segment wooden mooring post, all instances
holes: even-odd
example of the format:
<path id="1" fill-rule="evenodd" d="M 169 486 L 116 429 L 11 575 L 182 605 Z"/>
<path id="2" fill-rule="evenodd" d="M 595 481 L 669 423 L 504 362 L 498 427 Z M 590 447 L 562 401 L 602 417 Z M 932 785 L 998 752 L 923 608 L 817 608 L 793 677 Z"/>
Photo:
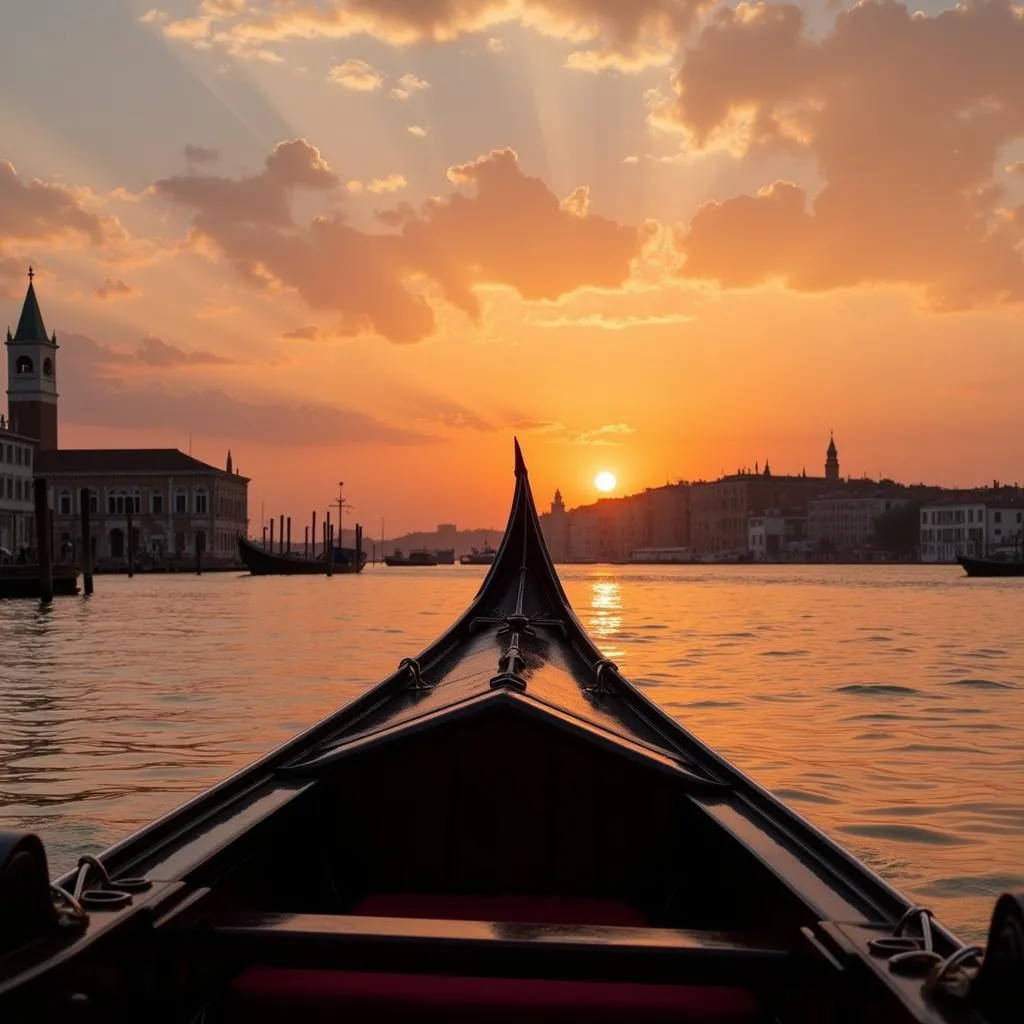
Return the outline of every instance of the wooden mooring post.
<path id="1" fill-rule="evenodd" d="M 42 603 L 51 603 L 53 599 L 53 586 L 51 548 L 49 534 L 49 514 L 47 494 L 47 480 L 37 477 L 33 482 L 33 490 L 40 593 Z"/>
<path id="2" fill-rule="evenodd" d="M 285 525 L 284 521 L 285 517 L 282 513 L 280 516 L 279 543 L 279 553 L 284 554 L 285 534 Z"/>
<path id="3" fill-rule="evenodd" d="M 312 546 L 312 550 L 311 553 L 312 557 L 316 557 L 316 553 L 315 548 L 317 543 L 316 524 L 317 517 L 315 510 L 312 513 L 312 525 L 310 533 L 310 538 Z"/>
<path id="4" fill-rule="evenodd" d="M 291 555 L 291 517 L 289 516 L 286 521 L 287 539 L 287 553 Z"/>
<path id="5" fill-rule="evenodd" d="M 325 553 L 326 561 L 326 572 L 327 576 L 333 576 L 333 535 L 330 512 L 327 512 L 324 526 Z"/>
<path id="6" fill-rule="evenodd" d="M 131 512 L 127 512 L 127 538 L 126 542 L 127 546 L 128 578 L 132 578 L 134 574 L 134 557 L 133 534 L 133 521 Z"/>
<path id="7" fill-rule="evenodd" d="M 309 527 L 307 526 L 305 527 L 304 550 L 304 557 L 309 559 Z"/>
<path id="8" fill-rule="evenodd" d="M 269 522 L 269 549 L 272 554 L 274 550 L 274 521 L 272 517 Z"/>
<path id="9" fill-rule="evenodd" d="M 82 487 L 80 491 L 80 531 L 81 535 L 80 548 L 80 565 L 83 576 L 83 587 L 85 596 L 92 595 L 94 587 L 93 582 L 92 551 L 90 521 L 90 495 L 89 488 Z"/>

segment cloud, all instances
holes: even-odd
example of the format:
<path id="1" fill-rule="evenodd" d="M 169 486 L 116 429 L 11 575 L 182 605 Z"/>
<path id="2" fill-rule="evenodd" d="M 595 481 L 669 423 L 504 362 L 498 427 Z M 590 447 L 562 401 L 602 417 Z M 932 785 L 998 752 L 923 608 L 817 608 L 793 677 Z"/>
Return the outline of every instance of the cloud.
<path id="1" fill-rule="evenodd" d="M 578 189 L 572 213 L 564 208 L 541 180 L 524 174 L 512 149 L 498 150 L 448 170 L 448 177 L 459 188 L 445 199 L 433 199 L 417 209 L 405 204 L 380 221 L 395 230 L 377 235 L 355 229 L 334 211 L 315 217 L 305 229 L 293 223 L 289 202 L 298 186 L 334 190 L 339 182 L 314 147 L 301 139 L 278 144 L 260 175 L 239 178 L 187 175 L 156 182 L 156 195 L 193 211 L 193 228 L 217 248 L 251 287 L 295 291 L 311 310 L 333 312 L 338 318 L 337 329 L 347 334 L 374 332 L 398 344 L 419 341 L 433 333 L 436 321 L 432 302 L 442 298 L 478 323 L 481 314 L 476 285 L 505 285 L 525 299 L 555 299 L 586 286 L 618 289 L 626 280 L 644 239 L 641 231 L 586 212 Z"/>
<path id="2" fill-rule="evenodd" d="M 321 341 L 334 339 L 339 336 L 337 332 L 320 326 L 316 324 L 308 324 L 294 328 L 283 333 L 282 337 L 288 340 L 300 340 Z"/>
<path id="3" fill-rule="evenodd" d="M 567 316 L 552 318 L 529 319 L 525 321 L 532 326 L 549 329 L 580 328 L 595 328 L 608 331 L 633 330 L 639 328 L 673 326 L 678 326 L 692 322 L 696 318 L 690 314 L 678 313 L 643 315 L 630 315 L 612 316 L 600 313 L 578 316 Z"/>
<path id="4" fill-rule="evenodd" d="M 197 209 L 196 229 L 212 237 L 215 233 L 206 227 L 227 223 L 250 228 L 285 228 L 291 225 L 290 198 L 298 188 L 329 191 L 338 188 L 338 178 L 329 168 L 317 149 L 300 139 L 279 143 L 265 161 L 264 169 L 258 174 L 234 179 L 220 176 L 191 174 L 158 180 L 153 187 L 155 195 Z"/>
<path id="5" fill-rule="evenodd" d="M 375 195 L 393 193 L 406 187 L 408 183 L 404 176 L 395 172 L 382 178 L 374 179 L 367 183 L 357 180 L 351 180 L 346 183 L 346 190 L 353 194 L 361 194 L 364 190 Z"/>
<path id="6" fill-rule="evenodd" d="M 503 53 L 505 49 L 505 45 L 502 39 L 495 37 L 489 37 L 485 46 L 487 51 L 493 54 L 498 54 Z"/>
<path id="7" fill-rule="evenodd" d="M 525 430 L 543 434 L 550 438 L 550 443 L 577 446 L 587 446 L 600 447 L 621 446 L 623 437 L 634 432 L 634 428 L 623 422 L 607 424 L 591 429 L 569 428 L 560 422 L 542 421 L 525 421 L 516 425 L 516 429 Z"/>
<path id="8" fill-rule="evenodd" d="M 411 125 L 407 127 L 408 133 L 420 138 L 425 137 L 428 132 L 428 128 L 420 125 Z"/>
<path id="9" fill-rule="evenodd" d="M 118 377 L 116 370 L 123 365 L 123 354 L 84 335 L 61 333 L 64 379 L 72 382 L 61 393 L 62 416 L 74 423 L 134 431 L 143 422 L 149 429 L 179 432 L 186 423 L 195 434 L 227 438 L 246 438 L 268 445 L 331 446 L 339 436 L 352 443 L 403 446 L 430 444 L 438 439 L 427 433 L 403 429 L 354 410 L 326 404 L 246 401 L 218 389 L 172 391 L 157 383 L 138 384 Z"/>
<path id="10" fill-rule="evenodd" d="M 392 88 L 390 95 L 397 100 L 407 100 L 414 94 L 431 88 L 430 83 L 412 73 L 408 73 L 401 76 L 396 87 Z"/>
<path id="11" fill-rule="evenodd" d="M 328 73 L 328 80 L 351 90 L 368 92 L 379 90 L 383 84 L 383 78 L 371 65 L 362 60 L 352 58 L 332 67 Z"/>
<path id="12" fill-rule="evenodd" d="M 145 365 L 166 368 L 188 366 L 215 365 L 225 365 L 233 363 L 233 360 L 213 353 L 195 350 L 187 351 L 170 344 L 153 335 L 148 335 L 143 340 L 136 352 L 136 359 Z"/>
<path id="13" fill-rule="evenodd" d="M 137 297 L 141 294 L 139 290 L 127 284 L 123 280 L 107 277 L 102 284 L 95 289 L 95 295 L 102 301 L 121 299 L 129 299 Z"/>
<path id="14" fill-rule="evenodd" d="M 86 189 L 74 189 L 61 184 L 47 183 L 36 179 L 29 181 L 22 180 L 11 162 L 0 159 L 0 246 L 11 242 L 53 245 L 86 242 L 101 245 L 107 242 L 117 222 L 104 219 L 86 207 L 91 193 Z"/>
<path id="15" fill-rule="evenodd" d="M 814 291 L 866 283 L 902 283 L 924 287 L 934 309 L 959 309 L 1024 299 L 1024 207 L 1013 207 L 995 176 L 1002 149 L 1024 134 L 1024 107 L 1020 70 L 1024 63 L 1024 17 L 1008 0 L 975 0 L 927 17 L 891 0 L 867 0 L 838 15 L 830 32 L 810 32 L 804 12 L 797 6 L 756 4 L 718 10 L 687 50 L 675 82 L 677 96 L 671 115 L 691 151 L 709 150 L 727 136 L 729 147 L 750 157 L 766 151 L 782 151 L 810 159 L 827 184 L 813 197 L 791 180 L 767 184 L 755 194 L 706 204 L 698 210 L 680 244 L 686 260 L 682 273 L 740 287 L 778 278 L 797 290 Z"/>
<path id="16" fill-rule="evenodd" d="M 219 150 L 195 145 L 188 144 L 184 148 L 184 157 L 188 162 L 195 163 L 209 163 L 218 161 L 221 155 Z"/>
<path id="17" fill-rule="evenodd" d="M 391 45 L 406 46 L 427 42 L 443 43 L 515 22 L 548 36 L 578 43 L 597 43 L 593 58 L 577 57 L 577 65 L 590 71 L 613 66 L 626 71 L 649 65 L 650 54 L 675 47 L 699 10 L 711 4 L 705 0 L 386 0 L 293 0 L 287 4 L 268 0 L 200 0 L 196 15 L 177 19 L 155 9 L 141 19 L 157 26 L 169 37 L 204 47 L 217 45 L 239 55 L 261 55 L 266 44 L 295 39 L 339 39 L 366 34 Z M 493 52 L 500 41 L 492 37 L 487 46 Z"/>

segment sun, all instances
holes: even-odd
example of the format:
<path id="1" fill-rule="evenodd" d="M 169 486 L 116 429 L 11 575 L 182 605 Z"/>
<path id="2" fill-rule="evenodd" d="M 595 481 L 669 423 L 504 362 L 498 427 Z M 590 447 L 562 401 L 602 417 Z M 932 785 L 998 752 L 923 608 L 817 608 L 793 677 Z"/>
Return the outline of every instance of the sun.
<path id="1" fill-rule="evenodd" d="M 596 476 L 594 480 L 594 485 L 598 490 L 606 493 L 613 491 L 617 484 L 616 476 L 608 471 L 601 471 Z"/>

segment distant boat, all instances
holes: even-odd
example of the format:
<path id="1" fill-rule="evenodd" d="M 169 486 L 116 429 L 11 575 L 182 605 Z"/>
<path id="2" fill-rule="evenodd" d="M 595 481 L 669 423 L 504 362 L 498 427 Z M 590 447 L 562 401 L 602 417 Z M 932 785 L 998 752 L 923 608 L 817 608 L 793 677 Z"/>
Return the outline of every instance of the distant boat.
<path id="1" fill-rule="evenodd" d="M 435 549 L 434 553 L 437 559 L 437 563 L 443 565 L 454 565 L 455 561 L 455 548 L 450 549 Z"/>
<path id="2" fill-rule="evenodd" d="M 424 549 L 412 550 L 406 558 L 401 549 L 395 549 L 394 554 L 384 557 L 385 565 L 395 567 L 409 567 L 436 566 L 439 562 L 437 555 Z"/>
<path id="3" fill-rule="evenodd" d="M 460 557 L 460 564 L 465 565 L 488 565 L 493 564 L 497 551 L 486 543 L 482 549 L 472 548 L 470 554 L 465 554 Z"/>
<path id="4" fill-rule="evenodd" d="M 1014 560 L 989 557 L 973 557 L 957 555 L 957 560 L 968 576 L 979 577 L 1019 577 L 1024 576 L 1024 560 L 1018 559 Z"/>
<path id="5" fill-rule="evenodd" d="M 311 558 L 296 554 L 275 553 L 253 543 L 240 535 L 238 539 L 239 558 L 252 575 L 325 575 L 327 570 L 326 559 L 322 556 Z M 360 572 L 366 563 L 366 553 L 361 551 L 357 559 L 357 549 L 361 548 L 361 527 L 356 526 L 357 548 L 334 548 L 332 573 L 340 574 Z"/>

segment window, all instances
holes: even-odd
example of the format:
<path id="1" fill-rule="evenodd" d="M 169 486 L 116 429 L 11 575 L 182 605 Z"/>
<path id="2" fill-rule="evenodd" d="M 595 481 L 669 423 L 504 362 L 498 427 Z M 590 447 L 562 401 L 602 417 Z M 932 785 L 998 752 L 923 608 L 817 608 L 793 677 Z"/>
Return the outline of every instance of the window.
<path id="1" fill-rule="evenodd" d="M 163 515 L 163 494 L 159 492 L 153 492 L 151 495 L 151 512 L 155 515 Z"/>
<path id="2" fill-rule="evenodd" d="M 34 365 L 30 357 L 22 355 L 16 360 L 15 367 L 16 374 L 21 375 L 32 374 L 34 371 Z"/>
<path id="3" fill-rule="evenodd" d="M 6 462 L 11 463 L 13 462 L 13 445 L 8 443 L 6 446 Z"/>
<path id="4" fill-rule="evenodd" d="M 175 494 L 174 503 L 174 510 L 176 514 L 187 514 L 187 496 L 184 490 L 178 490 Z M 177 550 L 183 550 L 181 547 Z"/>
<path id="5" fill-rule="evenodd" d="M 59 496 L 59 514 L 63 516 L 70 516 L 72 513 L 72 497 L 71 492 L 67 490 L 62 490 Z"/>
<path id="6" fill-rule="evenodd" d="M 108 496 L 108 514 L 116 515 L 137 514 L 141 512 L 141 499 L 138 492 L 128 492 L 121 490 L 114 490 Z"/>
<path id="7" fill-rule="evenodd" d="M 43 372 L 46 377 L 53 377 L 53 364 L 51 359 L 47 357 L 44 359 L 43 368 Z"/>
<path id="8" fill-rule="evenodd" d="M 994 523 L 1002 523 L 1001 515 L 1001 511 L 996 511 L 994 514 Z"/>
<path id="9" fill-rule="evenodd" d="M 94 490 L 89 490 L 88 497 L 89 510 L 91 514 L 98 514 L 99 506 L 99 493 Z"/>
<path id="10" fill-rule="evenodd" d="M 32 462 L 31 449 L 27 448 L 24 451 L 24 466 L 31 466 Z"/>
<path id="11" fill-rule="evenodd" d="M 208 498 L 207 493 L 204 489 L 196 490 L 194 498 L 195 510 L 195 514 L 200 515 L 206 514 L 208 510 Z"/>
<path id="12" fill-rule="evenodd" d="M 15 461 L 17 465 L 22 465 L 22 453 L 23 449 L 19 446 L 15 446 Z"/>

